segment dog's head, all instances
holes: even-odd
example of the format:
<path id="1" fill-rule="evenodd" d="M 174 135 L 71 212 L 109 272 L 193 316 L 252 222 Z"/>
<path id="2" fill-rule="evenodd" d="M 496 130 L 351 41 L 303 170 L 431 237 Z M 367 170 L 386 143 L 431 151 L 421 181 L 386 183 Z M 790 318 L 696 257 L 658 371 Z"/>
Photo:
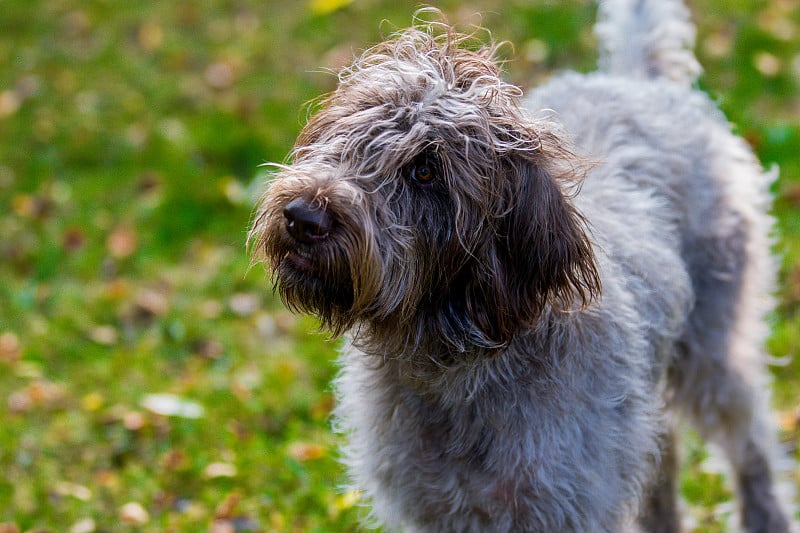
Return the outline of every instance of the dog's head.
<path id="1" fill-rule="evenodd" d="M 391 342 L 399 354 L 434 345 L 446 352 L 501 348 L 523 329 L 532 326 L 548 304 L 563 309 L 587 304 L 599 290 L 599 281 L 583 219 L 570 202 L 568 191 L 577 185 L 581 166 L 548 122 L 530 119 L 519 107 L 520 89 L 501 80 L 495 45 L 474 46 L 475 38 L 458 34 L 442 23 L 426 23 L 405 31 L 372 48 L 341 73 L 339 87 L 326 98 L 300 134 L 289 165 L 282 165 L 261 202 L 250 237 L 257 255 L 267 261 L 282 298 L 291 309 L 314 313 L 336 334 L 358 325 L 357 336 Z"/>

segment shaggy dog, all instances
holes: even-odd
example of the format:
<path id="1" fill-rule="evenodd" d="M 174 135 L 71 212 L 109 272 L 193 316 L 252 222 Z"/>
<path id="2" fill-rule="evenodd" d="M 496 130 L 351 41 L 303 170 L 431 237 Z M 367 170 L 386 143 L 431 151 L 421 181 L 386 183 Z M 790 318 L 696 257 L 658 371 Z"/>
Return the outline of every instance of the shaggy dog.
<path id="1" fill-rule="evenodd" d="M 288 165 L 280 165 L 261 203 L 250 236 L 257 257 L 266 260 L 283 301 L 293 310 L 314 313 L 333 334 L 346 333 L 337 386 L 336 428 L 349 436 L 345 459 L 355 485 L 371 502 L 374 519 L 391 529 L 436 532 L 454 531 L 563 532 L 679 531 L 673 420 L 682 414 L 727 452 L 740 502 L 742 524 L 748 532 L 779 533 L 789 531 L 789 520 L 777 500 L 773 474 L 775 449 L 767 405 L 763 346 L 774 271 L 769 249 L 768 185 L 772 179 L 704 94 L 691 89 L 699 69 L 690 49 L 695 34 L 686 9 L 678 0 L 609 0 L 600 6 L 601 71 L 587 75 L 564 73 L 526 95 L 501 79 L 495 44 L 457 33 L 443 22 L 421 22 L 372 48 L 339 74 L 339 87 L 325 98 L 300 135 Z"/>

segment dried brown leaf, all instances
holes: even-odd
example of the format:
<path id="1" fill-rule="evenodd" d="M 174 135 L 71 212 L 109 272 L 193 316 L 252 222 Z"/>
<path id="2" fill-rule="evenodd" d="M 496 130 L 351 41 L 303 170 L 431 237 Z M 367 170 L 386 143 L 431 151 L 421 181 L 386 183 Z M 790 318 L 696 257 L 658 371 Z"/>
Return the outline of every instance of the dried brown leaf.
<path id="1" fill-rule="evenodd" d="M 218 519 L 229 519 L 234 517 L 237 509 L 242 499 L 241 493 L 235 491 L 227 495 L 223 501 L 216 508 L 214 516 Z"/>
<path id="2" fill-rule="evenodd" d="M 316 443 L 297 442 L 290 445 L 287 451 L 288 455 L 298 461 L 303 462 L 318 459 L 324 457 L 326 454 L 326 448 Z"/>
<path id="3" fill-rule="evenodd" d="M 138 247 L 139 238 L 135 230 L 131 226 L 123 225 L 113 230 L 109 235 L 106 242 L 107 249 L 111 256 L 117 259 L 123 259 L 132 255 Z"/>
<path id="4" fill-rule="evenodd" d="M 13 332 L 7 331 L 0 334 L 0 362 L 11 363 L 16 363 L 21 358 L 22 352 L 22 346 L 18 336 Z"/>

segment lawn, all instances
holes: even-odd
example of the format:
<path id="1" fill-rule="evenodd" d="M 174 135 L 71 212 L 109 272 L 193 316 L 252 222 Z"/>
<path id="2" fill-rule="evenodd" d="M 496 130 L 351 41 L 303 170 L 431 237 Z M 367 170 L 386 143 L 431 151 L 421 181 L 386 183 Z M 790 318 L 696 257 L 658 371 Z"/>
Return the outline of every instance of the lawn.
<path id="1" fill-rule="evenodd" d="M 339 491 L 346 478 L 336 460 L 337 438 L 328 429 L 336 342 L 315 331 L 314 320 L 289 314 L 271 292 L 262 267 L 251 265 L 244 246 L 254 203 L 268 176 L 262 162 L 283 160 L 306 117 L 308 101 L 335 86 L 328 69 L 344 65 L 356 51 L 409 22 L 417 1 L 345 0 L 118 2 L 110 0 L 5 0 L 0 3 L 0 470 L 0 532 L 230 531 L 359 531 L 359 494 Z M 800 6 L 793 0 L 691 0 L 699 28 L 698 53 L 707 71 L 701 82 L 758 152 L 765 166 L 778 165 L 782 175 L 774 187 L 781 283 L 769 352 L 783 364 L 774 368 L 776 405 L 786 446 L 796 457 L 800 418 Z M 597 56 L 591 29 L 594 3 L 581 0 L 479 0 L 437 3 L 458 23 L 488 25 L 497 39 L 515 42 L 507 77 L 518 83 L 542 79 L 559 68 L 591 69 Z M 683 490 L 696 531 L 721 532 L 732 511 L 730 495 L 713 458 L 691 436 L 686 443 Z"/>

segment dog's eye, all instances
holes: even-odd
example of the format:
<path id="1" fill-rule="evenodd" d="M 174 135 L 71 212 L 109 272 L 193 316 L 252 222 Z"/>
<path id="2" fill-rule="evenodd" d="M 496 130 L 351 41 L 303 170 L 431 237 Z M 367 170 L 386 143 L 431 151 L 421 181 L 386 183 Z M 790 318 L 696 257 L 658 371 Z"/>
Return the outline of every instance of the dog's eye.
<path id="1" fill-rule="evenodd" d="M 433 180 L 434 176 L 434 173 L 430 166 L 426 164 L 422 164 L 420 165 L 416 165 L 412 170 L 412 179 L 418 182 L 423 183 L 427 183 Z"/>
<path id="2" fill-rule="evenodd" d="M 435 164 L 428 155 L 422 155 L 410 164 L 408 168 L 408 175 L 411 180 L 419 184 L 428 184 L 432 182 L 436 179 L 437 175 Z"/>

